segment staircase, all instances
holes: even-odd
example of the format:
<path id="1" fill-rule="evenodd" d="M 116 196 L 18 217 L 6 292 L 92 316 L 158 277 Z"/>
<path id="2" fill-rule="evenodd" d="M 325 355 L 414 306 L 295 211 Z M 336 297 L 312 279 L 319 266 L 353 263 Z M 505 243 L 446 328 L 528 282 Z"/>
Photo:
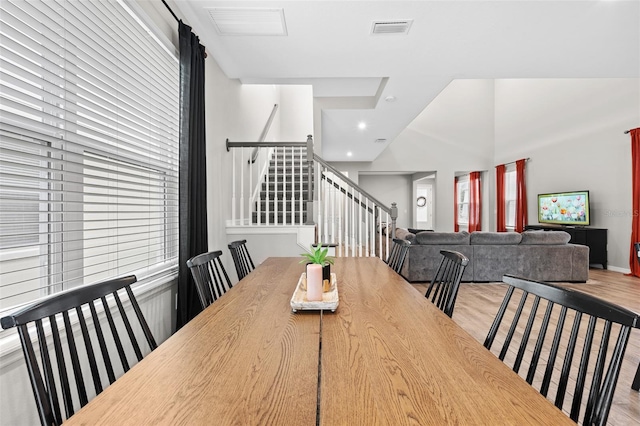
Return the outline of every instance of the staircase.
<path id="1" fill-rule="evenodd" d="M 252 224 L 280 225 L 301 225 L 306 223 L 308 218 L 307 211 L 307 202 L 310 182 L 307 161 L 306 149 L 297 148 L 274 147 L 267 170 L 262 179 L 258 196 L 254 203 L 254 208 L 252 212 Z"/>
<path id="2" fill-rule="evenodd" d="M 232 142 L 227 140 L 227 150 L 231 152 L 230 161 L 232 165 L 231 216 L 227 223 L 227 234 L 247 238 L 251 235 L 265 236 L 287 257 L 293 250 L 283 253 L 291 243 L 291 235 L 296 235 L 296 246 L 306 249 L 311 244 L 321 243 L 330 245 L 335 248 L 335 256 L 376 256 L 385 259 L 391 239 L 394 235 L 397 210 L 394 202 L 389 208 L 369 194 L 314 152 L 312 139 L 310 135 L 305 142 Z M 265 257 L 274 254 L 272 249 Z"/>

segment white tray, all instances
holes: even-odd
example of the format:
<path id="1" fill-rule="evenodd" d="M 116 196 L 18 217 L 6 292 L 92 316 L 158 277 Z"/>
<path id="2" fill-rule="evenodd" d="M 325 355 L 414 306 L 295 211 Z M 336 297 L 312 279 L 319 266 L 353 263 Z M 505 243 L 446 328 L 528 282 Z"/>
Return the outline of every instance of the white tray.
<path id="1" fill-rule="evenodd" d="M 335 273 L 330 273 L 331 281 L 331 286 L 329 292 L 323 292 L 323 301 L 308 301 L 306 297 L 306 273 L 302 273 L 299 280 L 290 302 L 293 313 L 299 310 L 329 310 L 334 313 L 337 308 L 339 301 L 336 277 Z"/>

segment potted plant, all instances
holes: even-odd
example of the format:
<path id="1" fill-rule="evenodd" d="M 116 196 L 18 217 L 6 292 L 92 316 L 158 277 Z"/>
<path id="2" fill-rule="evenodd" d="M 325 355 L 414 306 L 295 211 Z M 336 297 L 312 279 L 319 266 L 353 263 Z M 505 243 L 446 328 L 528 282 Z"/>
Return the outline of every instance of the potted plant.
<path id="1" fill-rule="evenodd" d="M 327 256 L 328 252 L 328 248 L 323 248 L 321 244 L 316 245 L 311 245 L 311 251 L 307 253 L 300 254 L 305 258 L 299 262 L 301 263 L 314 264 L 318 264 L 322 266 L 323 276 L 323 280 L 326 279 L 330 281 L 330 267 L 334 262 L 334 258 Z"/>

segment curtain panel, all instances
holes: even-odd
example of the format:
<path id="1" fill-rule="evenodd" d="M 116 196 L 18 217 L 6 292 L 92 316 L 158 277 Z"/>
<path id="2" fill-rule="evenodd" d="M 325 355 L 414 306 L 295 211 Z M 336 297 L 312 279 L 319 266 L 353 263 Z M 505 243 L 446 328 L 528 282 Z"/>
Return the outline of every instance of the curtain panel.
<path id="1" fill-rule="evenodd" d="M 640 128 L 630 130 L 631 140 L 632 174 L 632 217 L 630 257 L 629 262 L 631 275 L 640 277 L 640 265 L 634 243 L 640 242 Z"/>
<path id="2" fill-rule="evenodd" d="M 179 150 L 180 160 L 179 179 L 180 183 L 179 192 L 179 230 L 180 234 L 177 328 L 182 327 L 202 310 L 191 274 L 186 264 L 187 259 L 208 251 L 207 234 L 206 169 L 205 107 L 204 92 L 204 68 L 205 47 L 199 43 L 199 38 L 192 32 L 190 27 L 179 21 L 180 74 L 180 115 Z"/>
<path id="3" fill-rule="evenodd" d="M 469 232 L 480 231 L 482 227 L 481 224 L 482 216 L 481 218 L 482 206 L 482 195 L 480 192 L 480 172 L 471 172 L 469 175 Z"/>
<path id="4" fill-rule="evenodd" d="M 469 174 L 470 197 L 469 212 L 469 225 L 468 230 L 469 232 L 480 231 L 481 229 L 481 172 L 476 171 Z"/>
<path id="5" fill-rule="evenodd" d="M 528 223 L 527 203 L 525 177 L 525 167 L 526 159 L 516 160 L 516 208 L 515 227 L 515 231 L 520 233 L 523 232 L 524 228 Z"/>
<path id="6" fill-rule="evenodd" d="M 506 202 L 505 197 L 505 177 L 506 165 L 503 164 L 496 166 L 496 204 L 497 218 L 496 228 L 497 232 L 506 232 L 506 211 L 505 207 Z"/>

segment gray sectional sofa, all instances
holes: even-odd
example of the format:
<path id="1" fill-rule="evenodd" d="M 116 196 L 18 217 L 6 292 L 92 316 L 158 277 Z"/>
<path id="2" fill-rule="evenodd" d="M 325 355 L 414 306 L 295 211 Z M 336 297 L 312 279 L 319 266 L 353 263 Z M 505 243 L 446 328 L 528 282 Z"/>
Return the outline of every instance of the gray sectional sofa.
<path id="1" fill-rule="evenodd" d="M 584 282 L 588 279 L 589 259 L 589 247 L 581 245 L 569 244 L 570 235 L 563 231 L 526 231 L 522 233 L 508 232 L 504 233 L 490 232 L 457 233 L 427 232 L 410 233 L 407 229 L 397 228 L 395 237 L 408 240 L 412 243 L 401 272 L 402 276 L 410 282 L 427 282 L 432 279 L 441 258 L 439 251 L 443 249 L 458 251 L 468 257 L 470 262 L 466 269 L 462 279 L 467 282 L 501 282 L 503 274 L 511 274 L 542 281 Z"/>

